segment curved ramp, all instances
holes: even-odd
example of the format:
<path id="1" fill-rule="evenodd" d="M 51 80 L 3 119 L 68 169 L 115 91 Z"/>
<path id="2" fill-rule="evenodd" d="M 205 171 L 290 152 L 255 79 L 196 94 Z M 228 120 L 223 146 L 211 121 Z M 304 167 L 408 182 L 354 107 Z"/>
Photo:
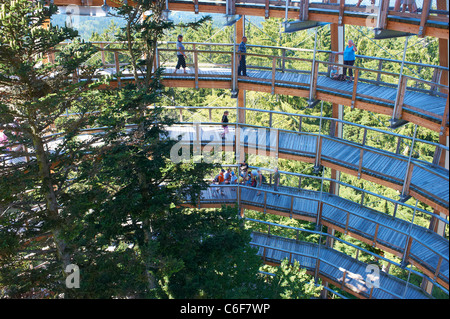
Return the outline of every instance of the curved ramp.
<path id="1" fill-rule="evenodd" d="M 269 187 L 263 185 L 260 196 L 256 188 L 242 186 L 236 187 L 228 187 L 212 186 L 201 194 L 200 207 L 219 207 L 224 204 L 234 204 L 239 203 L 240 207 L 312 222 L 326 226 L 392 253 L 417 267 L 430 277 L 434 279 L 448 289 L 449 283 L 449 241 L 428 229 L 374 210 L 332 194 L 288 187 L 280 187 L 280 192 L 275 192 Z"/>
<path id="2" fill-rule="evenodd" d="M 353 294 L 361 298 L 388 299 L 395 299 L 399 298 L 412 299 L 427 299 L 431 297 L 426 294 L 419 288 L 400 279 L 390 275 L 382 271 L 379 272 L 379 279 L 376 286 L 370 277 L 368 278 L 367 264 L 335 250 L 322 245 L 320 246 L 314 243 L 305 242 L 257 232 L 252 232 L 252 238 L 251 245 L 259 250 L 257 254 L 262 257 L 265 262 L 272 264 L 279 264 L 283 259 L 287 259 L 291 262 L 298 261 L 301 267 L 306 269 L 313 274 L 317 271 L 319 276 L 324 280 Z"/>

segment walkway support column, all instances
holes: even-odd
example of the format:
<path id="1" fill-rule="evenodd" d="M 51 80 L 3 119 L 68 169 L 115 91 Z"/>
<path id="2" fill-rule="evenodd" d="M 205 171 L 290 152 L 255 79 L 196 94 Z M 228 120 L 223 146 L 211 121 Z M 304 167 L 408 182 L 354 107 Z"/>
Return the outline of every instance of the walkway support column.
<path id="1" fill-rule="evenodd" d="M 236 89 L 238 90 L 237 103 L 237 110 L 236 114 L 238 123 L 246 123 L 246 113 L 244 108 L 246 107 L 245 100 L 246 102 L 246 94 L 245 90 L 239 90 L 238 82 L 236 79 Z M 245 16 L 242 16 L 235 24 L 235 42 L 239 44 L 242 40 L 242 38 L 245 34 Z M 236 134 L 236 159 L 237 163 L 242 163 L 245 158 L 245 154 L 243 150 L 241 152 L 240 142 L 237 138 L 240 138 L 240 134 L 238 133 Z M 238 124 L 236 127 L 236 132 L 241 128 Z M 237 76 L 237 73 L 234 74 Z"/>

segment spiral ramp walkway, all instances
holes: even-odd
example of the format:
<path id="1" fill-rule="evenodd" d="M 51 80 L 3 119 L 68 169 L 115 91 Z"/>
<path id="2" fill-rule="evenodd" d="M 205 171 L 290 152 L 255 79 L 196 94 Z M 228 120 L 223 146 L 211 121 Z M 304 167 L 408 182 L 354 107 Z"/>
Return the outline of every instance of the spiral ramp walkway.
<path id="1" fill-rule="evenodd" d="M 234 61 L 236 57 L 229 48 L 212 53 L 229 55 L 229 66 L 203 66 L 198 58 L 205 53 L 193 44 L 195 48 L 186 50 L 194 57 L 187 74 L 173 75 L 173 68 L 167 66 L 162 82 L 169 87 L 204 88 L 221 88 L 233 90 L 250 90 L 298 96 L 337 103 L 392 116 L 392 120 L 403 119 L 448 136 L 448 85 L 397 75 L 398 85 L 363 80 L 350 83 L 337 83 L 322 72 L 313 73 L 314 63 L 329 67 L 332 63 L 310 60 L 311 69 L 294 71 L 276 67 L 289 58 L 264 55 L 258 57 L 268 60 L 270 65 L 264 68 L 249 68 L 249 78 L 237 76 Z M 270 186 L 264 184 L 259 197 L 255 189 L 242 186 L 234 187 L 212 186 L 203 192 L 198 207 L 217 207 L 237 204 L 244 208 L 308 221 L 331 228 L 400 257 L 406 264 L 410 263 L 425 273 L 425 278 L 449 290 L 449 240 L 428 229 L 328 193 L 283 186 L 276 195 Z M 239 139 L 234 137 L 218 144 L 230 146 L 232 150 L 254 151 L 263 144 L 271 156 L 307 162 L 332 168 L 406 193 L 448 216 L 449 196 L 449 171 L 434 164 L 414 160 L 408 161 L 408 157 L 331 136 L 268 129 L 258 130 L 243 123 L 238 123 Z M 258 253 L 267 263 L 278 264 L 283 259 L 296 260 L 310 272 L 316 274 L 324 280 L 361 298 L 431 298 L 423 290 L 385 272 L 380 272 L 380 287 L 371 290 L 365 281 L 367 264 L 327 246 L 253 231 L 251 244 L 258 249 Z M 364 26 L 373 12 L 345 5 L 345 0 L 328 1 L 324 3 L 309 1 L 238 0 L 234 1 L 168 0 L 168 9 L 178 11 L 220 13 L 230 16 L 244 14 L 258 16 L 297 19 L 301 22 L 310 21 Z M 439 7 L 433 14 L 424 6 L 417 15 L 394 13 L 388 1 L 381 0 L 379 6 L 377 27 L 381 30 L 435 37 L 448 40 L 448 10 L 442 13 Z M 170 128 L 169 135 L 194 147 L 216 143 L 217 127 L 209 129 L 184 126 Z M 110 75 L 116 78 L 113 86 L 133 79 L 120 69 L 116 53 L 114 64 L 99 71 L 99 75 Z M 56 5 L 84 5 L 84 0 L 53 0 Z M 408 88 L 407 81 L 421 82 L 431 89 L 419 90 Z M 174 49 L 159 48 L 158 63 L 163 60 L 163 52 L 174 54 Z M 380 78 L 383 71 L 354 68 L 356 73 L 373 72 Z M 102 5 L 103 0 L 90 0 L 91 5 Z M 436 74 L 443 72 L 448 74 L 448 68 L 436 69 Z M 113 1 L 107 0 L 108 5 L 116 6 Z M 441 219 L 445 223 L 448 228 L 448 220 Z M 423 0 L 429 6 L 431 1 Z"/>
<path id="2" fill-rule="evenodd" d="M 245 151 L 255 153 L 261 148 L 268 150 L 267 155 L 313 163 L 326 166 L 350 173 L 364 179 L 377 181 L 401 191 L 408 167 L 408 157 L 355 143 L 340 138 L 308 133 L 302 133 L 265 128 L 247 125 L 240 127 L 240 145 Z M 438 208 L 448 215 L 449 195 L 449 189 L 442 186 L 450 183 L 447 169 L 421 161 L 413 164 L 410 182 L 410 194 L 419 198 L 431 206 Z M 174 139 L 181 139 L 192 144 L 196 141 L 203 146 L 220 141 L 218 125 L 214 126 L 205 125 L 199 127 L 199 137 L 194 125 L 173 127 L 169 128 L 169 136 Z M 226 141 L 235 149 L 236 135 L 232 129 Z"/>

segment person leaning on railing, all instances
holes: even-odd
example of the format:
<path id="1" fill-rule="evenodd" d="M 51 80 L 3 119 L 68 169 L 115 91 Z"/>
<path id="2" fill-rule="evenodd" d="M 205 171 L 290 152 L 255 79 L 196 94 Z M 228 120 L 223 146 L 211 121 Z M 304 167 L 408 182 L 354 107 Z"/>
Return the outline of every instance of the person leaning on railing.
<path id="1" fill-rule="evenodd" d="M 356 46 L 353 41 L 353 40 L 350 39 L 344 51 L 335 53 L 338 54 L 343 54 L 344 58 L 344 65 L 346 65 L 353 66 L 355 62 L 355 53 L 357 50 Z M 353 71 L 350 67 L 349 72 L 349 81 L 347 82 L 351 82 L 353 79 Z M 345 67 L 344 66 L 343 71 L 345 78 L 347 75 L 347 68 Z"/>

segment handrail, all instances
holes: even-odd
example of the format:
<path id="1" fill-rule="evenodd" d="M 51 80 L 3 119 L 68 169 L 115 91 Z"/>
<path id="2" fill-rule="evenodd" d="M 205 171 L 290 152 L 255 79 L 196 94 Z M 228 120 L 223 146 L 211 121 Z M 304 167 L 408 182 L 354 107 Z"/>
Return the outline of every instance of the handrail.
<path id="1" fill-rule="evenodd" d="M 302 228 L 285 225 L 273 223 L 273 222 L 264 221 L 246 217 L 243 217 L 245 221 L 249 221 L 257 223 L 264 224 L 276 227 L 284 228 L 294 230 L 298 232 L 305 232 L 322 236 L 327 237 L 340 242 L 351 247 L 357 249 L 355 250 L 360 251 L 370 255 L 378 259 L 385 261 L 390 264 L 398 267 L 403 268 L 401 264 L 373 252 L 369 251 L 366 249 L 349 242 L 341 238 L 335 236 L 326 232 L 318 231 L 314 230 L 310 230 Z M 443 287 L 429 277 L 415 270 L 411 266 L 411 272 L 420 277 L 425 278 L 435 284 L 441 289 L 448 294 L 448 290 Z M 418 288 L 420 287 L 414 286 Z"/>
<path id="2" fill-rule="evenodd" d="M 443 255 L 439 252 L 428 246 L 420 242 L 420 240 L 415 237 L 411 234 L 409 230 L 405 231 L 400 230 L 392 227 L 377 220 L 371 219 L 371 218 L 359 215 L 358 214 L 339 206 L 330 203 L 326 203 L 326 205 L 337 208 L 340 210 L 345 211 L 347 214 L 356 216 L 369 221 L 380 226 L 391 229 L 395 232 L 400 233 L 400 234 L 413 237 L 417 242 L 423 245 L 428 249 L 446 260 L 449 261 L 449 257 Z M 312 201 L 323 202 L 323 199 L 316 199 L 305 196 L 298 194 L 294 194 L 281 191 L 276 191 L 268 189 L 258 189 L 262 192 L 278 194 L 285 196 L 293 197 L 303 199 L 307 199 Z M 255 188 L 243 185 L 239 185 L 240 188 L 249 189 L 254 190 Z M 325 193 L 329 196 L 335 196 L 343 200 L 349 200 L 338 196 L 327 193 Z M 372 210 L 378 214 L 382 214 L 381 213 L 372 209 L 373 208 L 365 207 L 369 210 Z M 417 227 L 424 227 L 416 225 L 414 225 Z M 450 222 L 446 221 L 446 225 Z M 321 192 L 319 191 L 311 191 L 314 192 Z M 404 248 L 402 247 L 398 247 L 399 249 Z M 280 174 L 284 172 L 280 172 Z M 444 221 L 446 220 L 440 219 Z M 376 241 L 376 237 L 374 240 Z"/>
<path id="3" fill-rule="evenodd" d="M 265 127 L 260 127 L 252 125 L 244 124 L 239 124 L 240 127 L 246 127 L 268 129 Z M 434 176 L 435 175 L 446 180 L 448 180 L 448 176 L 444 174 L 440 174 L 439 172 L 434 172 Z M 217 126 L 222 124 L 220 123 L 215 122 L 213 123 L 202 123 L 203 126 Z M 448 202 L 444 199 L 432 194 L 430 194 L 432 197 L 441 201 L 442 201 L 448 205 Z M 412 185 L 417 188 L 427 193 L 429 193 L 425 190 L 424 190 L 417 186 L 414 186 L 416 184 L 411 184 L 411 179 L 404 183 L 408 185 Z M 229 126 L 235 126 L 238 124 L 234 123 L 228 123 Z M 192 125 L 192 123 L 177 123 L 183 125 L 189 124 L 187 125 Z M 412 161 L 409 167 L 413 167 L 414 163 Z M 271 147 L 275 148 L 278 146 L 274 145 L 271 145 Z M 398 179 L 398 183 L 402 183 L 402 181 Z M 320 152 L 319 157 L 322 156 Z M 231 143 L 233 143 L 233 140 L 231 140 Z M 284 131 L 282 130 L 277 130 L 280 131 Z M 315 154 L 310 153 L 313 155 Z"/>
<path id="4" fill-rule="evenodd" d="M 296 48 L 262 45 L 254 45 L 248 44 L 247 48 L 259 48 L 283 50 L 305 52 L 314 52 L 310 49 Z M 190 42 L 184 42 L 185 45 L 214 46 L 230 47 L 239 45 L 232 43 L 212 43 Z M 249 53 L 244 54 L 246 55 L 284 59 L 288 60 L 311 61 L 311 59 L 300 58 L 296 57 L 288 57 L 268 55 Z M 438 69 L 445 71 L 449 71 L 449 68 L 437 65 L 428 64 L 405 61 L 404 63 L 408 65 L 414 65 Z M 359 58 L 377 60 L 386 62 L 401 63 L 403 62 L 400 60 L 391 59 L 361 55 L 355 55 Z M 381 74 L 392 75 L 399 75 L 396 73 L 383 71 L 372 69 L 353 66 L 345 66 L 354 69 L 359 69 L 363 71 L 381 72 Z M 231 51 L 211 51 L 193 50 L 187 49 L 186 52 L 213 53 L 234 53 Z M 93 41 L 92 44 L 125 44 L 126 42 Z M 121 51 L 127 49 L 113 48 L 99 48 L 100 51 Z M 160 45 L 169 44 L 177 44 L 173 41 L 162 41 L 157 43 Z M 337 52 L 329 50 L 317 50 L 317 52 L 332 54 Z M 320 63 L 343 66 L 344 65 L 326 61 L 319 61 Z M 173 50 L 168 48 L 157 48 L 161 51 L 168 51 Z M 412 79 L 426 81 L 410 76 L 408 76 Z M 436 85 L 441 85 L 438 83 L 428 81 Z M 67 41 L 60 44 L 63 45 L 67 44 Z M 245 53 L 236 53 L 240 55 Z"/>
<path id="5" fill-rule="evenodd" d="M 371 192 L 357 187 L 352 185 L 346 184 L 338 180 L 327 179 L 325 178 L 324 180 L 341 184 L 344 186 L 350 187 L 358 191 L 366 193 L 373 196 L 379 197 L 385 200 L 391 201 L 392 203 L 397 204 L 414 209 L 414 207 L 405 203 L 377 194 Z M 91 134 L 95 132 L 102 133 L 107 127 L 100 127 L 98 128 L 90 128 L 81 130 L 79 134 Z M 287 172 L 283 172 L 283 174 L 291 175 L 299 177 L 308 177 L 312 178 L 323 179 L 321 177 L 306 175 L 306 174 Z M 444 222 L 449 223 L 439 215 L 419 208 L 417 209 L 421 212 L 432 216 Z M 54 138 L 60 137 L 63 133 L 53 133 L 55 134 L 50 134 L 45 137 L 47 142 Z M 239 125 L 249 127 L 259 127 L 251 125 L 239 123 L 229 123 L 230 126 Z M 221 125 L 223 123 L 213 122 L 211 123 L 202 123 L 202 125 L 212 125 L 216 126 Z M 127 127 L 128 129 L 136 126 L 130 123 Z M 188 124 L 192 125 L 192 122 L 182 123 L 174 123 L 177 124 Z M 294 131 L 284 130 L 288 132 L 299 133 L 299 132 Z M 229 109 L 229 107 L 221 107 L 221 109 Z M 171 108 L 179 109 L 180 107 L 175 106 Z M 315 116 L 306 116 L 314 118 Z M 184 106 L 180 108 L 185 108 Z M 198 108 L 197 106 L 193 108 Z M 265 126 L 261 128 L 266 128 Z"/>
<path id="6" fill-rule="evenodd" d="M 383 155 L 387 155 L 397 159 L 402 160 L 402 155 L 398 155 L 394 156 L 391 152 L 370 147 L 369 150 L 373 152 L 380 153 Z M 318 135 L 315 133 L 300 132 L 289 130 L 285 130 L 277 129 L 278 131 L 299 134 L 305 134 L 313 136 L 320 136 L 322 140 L 324 138 L 329 138 L 325 135 Z M 269 129 L 267 127 L 238 123 L 228 123 L 231 125 L 239 125 L 242 127 Z M 83 134 L 87 134 L 95 132 L 101 132 L 106 128 L 89 128 L 91 129 L 86 129 L 81 132 Z M 443 174 L 438 174 L 438 173 L 428 169 L 424 166 L 420 165 L 424 169 L 425 169 L 431 173 L 440 176 L 440 178 L 448 178 L 448 176 L 444 173 L 446 169 L 442 168 Z M 46 136 L 47 141 L 58 137 L 62 133 L 57 133 Z M 334 138 L 333 140 L 340 142 L 346 143 L 350 143 L 352 145 L 358 145 L 357 143 L 352 141 L 342 140 Z M 221 123 L 215 122 L 208 123 L 202 123 L 202 125 L 211 125 L 216 126 L 221 125 Z M 190 108 L 197 109 L 200 107 L 170 107 L 176 109 L 183 109 Z M 186 125 L 184 124 L 192 125 L 192 123 L 188 122 L 178 122 L 178 124 Z M 282 112 L 268 111 L 268 113 L 274 113 L 283 114 Z M 320 118 L 315 116 L 305 116 L 311 118 Z M 432 214 L 435 217 L 439 219 L 441 216 Z M 413 163 L 414 166 L 419 161 L 414 160 Z M 254 111 L 260 111 L 265 112 L 265 110 L 259 110 L 255 109 Z M 393 135 L 403 137 L 405 137 L 394 133 Z M 228 107 L 223 107 L 220 109 L 228 109 Z M 129 128 L 133 127 L 133 125 L 128 125 Z M 428 165 L 431 164 L 428 162 L 424 162 Z M 208 109 L 208 107 L 203 107 L 203 109 Z M 352 122 L 348 124 L 354 125 Z M 299 116 L 303 115 L 293 114 Z M 425 213 L 430 214 L 429 211 Z M 443 149 L 449 150 L 444 147 Z M 405 158 L 403 160 L 406 160 L 406 156 Z"/>
<path id="7" fill-rule="evenodd" d="M 289 192 L 283 192 L 282 190 L 274 191 L 270 189 L 262 188 L 254 189 L 256 188 L 238 184 L 233 185 L 213 185 L 212 188 L 221 187 L 229 187 L 236 188 L 238 193 L 240 194 L 242 189 L 250 189 L 256 192 L 257 190 L 266 193 L 273 193 L 294 198 L 306 199 L 310 201 L 315 201 L 319 203 L 323 203 L 328 206 L 334 207 L 344 211 L 347 213 L 347 218 L 346 233 L 348 230 L 349 215 L 353 215 L 366 220 L 370 221 L 376 225 L 376 230 L 380 226 L 391 229 L 396 233 L 402 234 L 406 236 L 405 238 L 410 238 L 410 240 L 405 240 L 405 247 L 399 247 L 388 241 L 388 246 L 384 243 L 378 240 L 377 233 L 373 236 L 369 234 L 362 235 L 363 238 L 367 238 L 368 242 L 373 243 L 377 243 L 388 248 L 391 244 L 391 248 L 400 253 L 403 257 L 410 261 L 411 255 L 414 255 L 416 259 L 420 261 L 419 263 L 427 268 L 428 273 L 433 273 L 436 278 L 440 275 L 444 277 L 443 281 L 448 281 L 448 277 L 444 276 L 438 266 L 437 270 L 432 266 L 427 263 L 427 261 L 420 256 L 409 251 L 408 247 L 410 247 L 414 241 L 421 245 L 439 257 L 440 261 L 444 260 L 449 261 L 449 258 L 421 241 L 412 234 L 411 230 L 403 231 L 397 229 L 392 226 L 387 225 L 377 220 L 374 220 L 370 218 L 359 215 L 339 206 L 334 205 L 329 202 L 323 202 L 323 198 L 319 199 L 304 196 L 300 194 L 296 194 Z M 265 210 L 267 205 L 266 203 L 267 197 L 265 194 L 263 197 L 264 202 L 258 204 L 263 205 Z M 237 200 L 239 197 L 239 204 L 242 200 L 242 195 L 235 195 Z M 322 210 L 318 208 L 320 211 L 315 212 L 315 215 L 320 215 Z M 360 229 L 355 229 L 359 234 L 363 233 Z M 293 208 L 291 203 L 291 208 L 290 217 L 293 213 Z M 317 223 L 321 224 L 321 218 Z M 203 200 L 210 200 L 208 197 L 208 199 L 204 198 Z M 313 193 L 317 191 L 309 191 Z M 316 231 L 310 231 L 313 233 Z"/>
<path id="8" fill-rule="evenodd" d="M 377 128 L 371 127 L 356 123 L 351 122 L 336 118 L 332 118 L 328 117 L 296 113 L 285 112 L 273 110 L 269 110 L 254 108 L 241 107 L 229 106 L 230 107 L 224 106 L 160 106 L 166 109 L 203 109 L 207 110 L 211 109 L 220 109 L 239 110 L 259 112 L 271 114 L 275 114 L 288 116 L 305 118 L 318 119 L 333 121 L 348 125 L 354 126 L 384 134 L 402 138 L 407 139 L 412 141 L 413 137 L 408 136 L 397 133 L 391 131 L 387 131 Z M 417 138 L 415 138 L 416 143 L 421 142 L 438 147 L 448 151 L 450 147 L 438 143 L 425 140 Z M 154 106 L 148 106 L 148 108 L 154 108 Z M 236 123 L 239 124 L 246 124 L 244 123 Z M 296 131 L 290 130 L 293 132 L 298 132 Z"/>

